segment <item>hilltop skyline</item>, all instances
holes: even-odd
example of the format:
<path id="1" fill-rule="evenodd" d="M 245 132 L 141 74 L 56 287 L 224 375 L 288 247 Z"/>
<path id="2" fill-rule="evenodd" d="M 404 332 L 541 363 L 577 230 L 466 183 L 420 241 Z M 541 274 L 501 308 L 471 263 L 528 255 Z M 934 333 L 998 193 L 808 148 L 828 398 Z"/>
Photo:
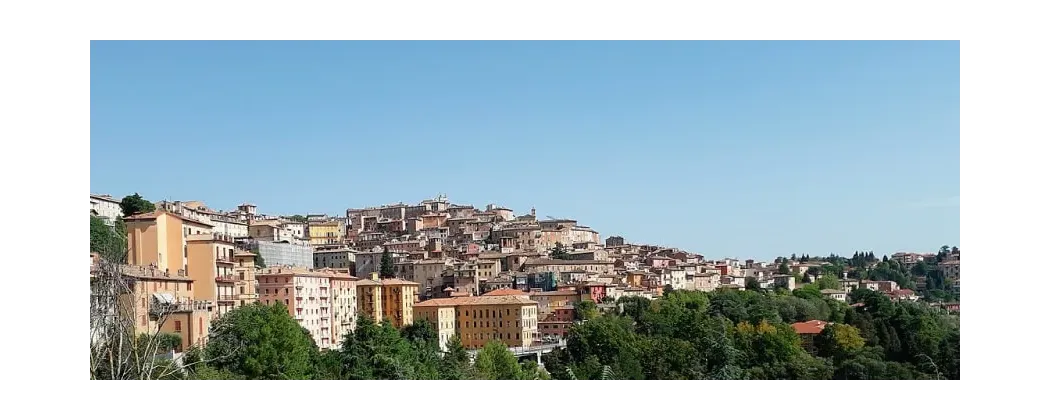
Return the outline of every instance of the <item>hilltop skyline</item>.
<path id="1" fill-rule="evenodd" d="M 452 202 L 480 206 L 495 202 L 523 215 L 535 206 L 538 217 L 571 217 L 607 236 L 684 249 L 711 257 L 770 259 L 791 253 L 821 255 L 869 250 L 879 255 L 959 245 L 959 42 L 416 42 L 408 43 L 342 42 L 91 42 L 91 192 L 123 196 L 137 192 L 150 200 L 200 200 L 217 209 L 230 209 L 247 200 L 269 214 L 343 213 L 348 208 L 417 201 L 445 192 Z"/>

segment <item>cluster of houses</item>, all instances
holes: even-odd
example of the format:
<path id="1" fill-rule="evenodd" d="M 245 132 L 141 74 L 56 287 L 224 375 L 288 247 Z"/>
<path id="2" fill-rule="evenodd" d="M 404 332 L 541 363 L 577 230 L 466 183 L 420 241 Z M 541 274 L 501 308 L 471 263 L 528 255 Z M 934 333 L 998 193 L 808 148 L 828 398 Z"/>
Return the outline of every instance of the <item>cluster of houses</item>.
<path id="1" fill-rule="evenodd" d="M 762 288 L 797 288 L 796 281 L 817 263 L 789 262 L 792 274 L 780 274 L 775 264 L 731 259 L 708 260 L 702 255 L 673 248 L 628 243 L 618 235 L 601 240 L 597 231 L 572 219 L 537 217 L 535 208 L 522 216 L 496 204 L 482 208 L 451 203 L 443 195 L 414 204 L 402 203 L 346 210 L 345 215 L 266 216 L 252 204 L 243 204 L 231 211 L 216 211 L 197 201 L 156 203 L 156 210 L 147 214 L 123 215 L 115 198 L 92 194 L 92 214 L 111 223 L 120 217 L 126 223 L 129 249 L 126 273 L 140 283 L 133 300 L 142 311 L 138 326 L 182 335 L 184 347 L 206 343 L 210 323 L 236 307 L 252 303 L 283 304 L 322 348 L 336 347 L 362 316 L 388 320 L 396 326 L 408 325 L 417 319 L 428 319 L 437 325 L 442 345 L 454 334 L 469 348 L 481 347 L 487 340 L 498 339 L 510 346 L 526 346 L 563 337 L 577 317 L 575 309 L 583 301 L 593 302 L 600 310 L 611 309 L 618 298 L 626 296 L 658 298 L 668 289 L 710 291 L 721 288 L 744 289 L 750 278 Z M 844 279 L 841 290 L 824 290 L 829 297 L 845 301 L 850 290 L 861 287 L 882 291 L 897 299 L 915 299 L 913 291 L 899 289 L 895 283 Z M 159 319 L 154 308 L 178 308 L 175 316 Z M 394 271 L 383 275 L 385 260 Z"/>

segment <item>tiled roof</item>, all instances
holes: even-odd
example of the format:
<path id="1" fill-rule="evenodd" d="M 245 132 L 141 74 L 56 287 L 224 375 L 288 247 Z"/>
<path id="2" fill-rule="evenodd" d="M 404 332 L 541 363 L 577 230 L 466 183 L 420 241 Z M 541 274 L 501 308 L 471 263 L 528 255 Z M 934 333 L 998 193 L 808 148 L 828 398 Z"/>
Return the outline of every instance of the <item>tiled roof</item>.
<path id="1" fill-rule="evenodd" d="M 824 321 L 818 320 L 810 320 L 812 321 L 800 322 L 792 324 L 792 326 L 798 334 L 820 334 L 824 329 L 828 323 Z"/>
<path id="2" fill-rule="evenodd" d="M 484 294 L 481 296 L 504 296 L 523 295 L 527 295 L 520 290 L 514 289 L 501 289 L 495 290 Z"/>
<path id="3" fill-rule="evenodd" d="M 421 302 L 414 305 L 414 307 L 458 306 L 489 305 L 507 305 L 511 304 L 528 305 L 535 305 L 538 303 L 533 301 L 522 295 L 504 296 L 497 296 L 485 295 L 483 296 L 460 297 L 433 299 Z"/>

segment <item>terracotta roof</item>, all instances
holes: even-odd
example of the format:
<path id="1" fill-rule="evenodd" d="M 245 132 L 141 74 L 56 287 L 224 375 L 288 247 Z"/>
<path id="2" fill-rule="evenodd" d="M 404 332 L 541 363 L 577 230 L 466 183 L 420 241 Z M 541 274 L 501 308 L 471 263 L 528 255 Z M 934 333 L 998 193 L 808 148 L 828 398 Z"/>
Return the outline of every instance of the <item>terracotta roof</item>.
<path id="1" fill-rule="evenodd" d="M 138 221 L 155 220 L 160 216 L 165 214 L 183 221 L 197 224 L 209 227 L 213 227 L 212 225 L 195 219 L 188 218 L 178 214 L 166 211 L 162 209 L 157 209 L 152 212 L 137 214 L 125 217 L 124 220 L 129 221 Z"/>
<path id="2" fill-rule="evenodd" d="M 537 305 L 537 302 L 531 300 L 524 296 L 519 295 L 509 296 L 496 296 L 486 295 L 484 296 L 458 297 L 433 299 L 417 303 L 414 307 L 460 306 L 487 305 L 506 305 L 510 304 L 531 305 Z"/>
<path id="3" fill-rule="evenodd" d="M 824 329 L 828 323 L 824 321 L 818 320 L 810 320 L 812 321 L 800 322 L 792 324 L 792 326 L 795 330 L 797 334 L 820 334 Z"/>
<path id="4" fill-rule="evenodd" d="M 499 289 L 497 290 L 491 291 L 482 295 L 483 296 L 504 296 L 523 295 L 527 295 L 523 291 L 515 289 Z"/>
<path id="5" fill-rule="evenodd" d="M 573 290 L 556 290 L 558 291 L 540 292 L 530 292 L 529 295 L 534 296 L 572 296 L 577 294 L 577 292 Z"/>

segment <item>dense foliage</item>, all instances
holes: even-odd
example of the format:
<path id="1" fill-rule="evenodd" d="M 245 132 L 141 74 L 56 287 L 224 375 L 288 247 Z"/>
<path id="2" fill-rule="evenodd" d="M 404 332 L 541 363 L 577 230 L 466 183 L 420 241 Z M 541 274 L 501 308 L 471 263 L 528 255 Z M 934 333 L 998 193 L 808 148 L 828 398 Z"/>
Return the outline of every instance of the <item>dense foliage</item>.
<path id="1" fill-rule="evenodd" d="M 155 210 L 155 205 L 147 200 L 137 193 L 132 195 L 126 196 L 121 200 L 120 205 L 122 212 L 124 216 L 129 216 L 142 213 L 148 213 Z"/>
<path id="2" fill-rule="evenodd" d="M 395 278 L 396 276 L 393 258 L 390 254 L 388 249 L 384 248 L 381 258 L 380 269 L 380 277 L 384 279 Z"/>
<path id="3" fill-rule="evenodd" d="M 126 247 L 126 228 L 122 220 L 117 220 L 111 228 L 102 218 L 92 215 L 90 217 L 90 251 L 98 253 L 108 261 L 114 261 L 118 262 L 123 261 L 126 257 L 125 251 Z"/>

